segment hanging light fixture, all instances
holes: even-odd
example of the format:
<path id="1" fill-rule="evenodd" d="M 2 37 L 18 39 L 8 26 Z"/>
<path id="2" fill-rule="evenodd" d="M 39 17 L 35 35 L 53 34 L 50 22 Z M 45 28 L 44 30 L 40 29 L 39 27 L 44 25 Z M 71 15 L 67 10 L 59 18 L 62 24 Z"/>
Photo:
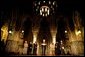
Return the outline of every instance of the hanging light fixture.
<path id="1" fill-rule="evenodd" d="M 41 16 L 43 16 L 54 15 L 52 14 L 57 13 L 55 11 L 57 6 L 56 1 L 47 1 L 43 0 L 45 1 L 36 1 L 35 0 L 34 5 L 33 9 L 34 7 L 34 13 L 35 11 L 38 15 L 38 11 Z M 46 3 L 47 2 L 49 3 Z"/>

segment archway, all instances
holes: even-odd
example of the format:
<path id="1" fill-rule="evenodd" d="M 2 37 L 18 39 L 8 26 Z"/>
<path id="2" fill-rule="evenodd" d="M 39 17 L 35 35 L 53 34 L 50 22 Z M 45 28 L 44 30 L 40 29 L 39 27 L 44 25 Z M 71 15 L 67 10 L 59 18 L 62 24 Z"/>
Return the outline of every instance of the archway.
<path id="1" fill-rule="evenodd" d="M 44 16 L 40 23 L 40 27 L 38 35 L 38 39 L 37 39 L 39 43 L 39 52 L 41 55 L 41 49 L 42 51 L 41 46 L 43 39 L 47 40 L 46 41 L 47 46 L 46 53 L 47 55 L 49 52 L 49 47 L 52 37 L 51 36 L 50 29 L 50 25 L 48 21 L 47 21 L 45 17 Z"/>
<path id="2" fill-rule="evenodd" d="M 27 17 L 23 24 L 24 32 L 24 42 L 26 40 L 29 44 L 30 40 L 32 43 L 33 38 L 32 31 L 32 22 L 30 18 L 28 17 Z"/>

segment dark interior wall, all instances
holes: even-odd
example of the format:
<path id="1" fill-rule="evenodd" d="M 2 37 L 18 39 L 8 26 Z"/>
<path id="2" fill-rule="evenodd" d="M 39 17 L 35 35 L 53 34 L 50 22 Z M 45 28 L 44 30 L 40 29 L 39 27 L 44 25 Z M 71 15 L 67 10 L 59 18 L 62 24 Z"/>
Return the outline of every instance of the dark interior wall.
<path id="1" fill-rule="evenodd" d="M 32 20 L 31 22 L 30 18 L 26 18 L 26 20 L 25 20 L 23 25 L 24 29 L 24 40 L 27 40 L 29 43 L 31 40 L 31 43 L 33 39 L 32 28 Z"/>
<path id="2" fill-rule="evenodd" d="M 52 37 L 51 36 L 50 29 L 50 25 L 45 18 L 43 18 L 40 24 L 40 27 L 38 36 L 38 40 L 41 44 L 44 38 L 45 39 L 47 44 L 50 43 Z"/>

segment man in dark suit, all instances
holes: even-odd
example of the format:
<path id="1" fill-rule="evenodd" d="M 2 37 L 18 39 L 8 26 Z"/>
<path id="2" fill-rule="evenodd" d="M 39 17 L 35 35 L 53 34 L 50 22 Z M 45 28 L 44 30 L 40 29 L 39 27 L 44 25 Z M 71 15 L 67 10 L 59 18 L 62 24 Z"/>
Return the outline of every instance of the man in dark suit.
<path id="1" fill-rule="evenodd" d="M 36 55 L 37 55 L 37 43 L 35 42 L 33 46 L 33 54 Z"/>
<path id="2" fill-rule="evenodd" d="M 31 41 L 28 45 L 28 50 L 27 54 L 31 55 L 32 53 L 32 43 Z"/>

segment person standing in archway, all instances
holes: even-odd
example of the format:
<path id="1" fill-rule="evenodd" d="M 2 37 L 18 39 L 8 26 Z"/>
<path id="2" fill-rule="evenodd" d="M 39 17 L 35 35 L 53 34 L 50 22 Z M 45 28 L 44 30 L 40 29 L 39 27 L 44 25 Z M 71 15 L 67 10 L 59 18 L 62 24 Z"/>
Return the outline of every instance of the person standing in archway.
<path id="1" fill-rule="evenodd" d="M 55 47 L 54 43 L 51 43 L 50 46 L 50 55 L 55 55 Z"/>
<path id="2" fill-rule="evenodd" d="M 26 56 L 27 52 L 28 45 L 27 41 L 25 41 L 23 50 L 23 54 L 25 54 Z"/>
<path id="3" fill-rule="evenodd" d="M 30 42 L 28 48 L 28 55 L 32 55 L 32 49 L 33 47 L 32 42 Z"/>
<path id="4" fill-rule="evenodd" d="M 42 45 L 41 43 L 42 49 L 42 55 L 45 55 L 46 53 L 46 45 L 45 40 L 44 38 Z"/>
<path id="5" fill-rule="evenodd" d="M 37 55 L 37 43 L 36 41 L 33 45 L 33 54 L 36 55 Z"/>

